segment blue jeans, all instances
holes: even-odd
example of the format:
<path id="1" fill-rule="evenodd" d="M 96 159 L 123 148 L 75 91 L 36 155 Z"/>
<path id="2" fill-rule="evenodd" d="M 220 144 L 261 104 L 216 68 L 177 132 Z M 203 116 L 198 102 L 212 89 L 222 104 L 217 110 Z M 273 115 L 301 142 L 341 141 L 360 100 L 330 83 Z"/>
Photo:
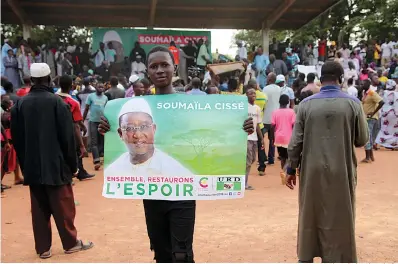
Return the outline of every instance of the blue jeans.
<path id="1" fill-rule="evenodd" d="M 267 132 L 268 134 L 269 143 L 268 156 L 268 164 L 274 164 L 275 150 L 275 146 L 272 144 L 273 140 L 272 136 L 271 135 L 271 124 L 264 124 L 264 136 Z"/>
<path id="2" fill-rule="evenodd" d="M 374 132 L 374 128 L 378 121 L 377 119 L 369 119 L 367 120 L 368 126 L 369 136 L 369 140 L 366 144 L 365 146 L 365 150 L 372 150 L 374 142 L 374 138 L 373 136 Z"/>

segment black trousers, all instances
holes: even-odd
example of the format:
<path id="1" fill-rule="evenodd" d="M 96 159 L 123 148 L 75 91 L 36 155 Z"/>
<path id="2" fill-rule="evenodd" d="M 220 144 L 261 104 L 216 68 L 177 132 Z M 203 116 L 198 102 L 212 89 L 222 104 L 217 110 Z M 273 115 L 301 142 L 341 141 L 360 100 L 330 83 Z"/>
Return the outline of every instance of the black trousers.
<path id="1" fill-rule="evenodd" d="M 265 172 L 266 166 L 267 155 L 266 154 L 265 149 L 262 149 L 262 147 L 263 143 L 259 140 L 257 141 L 258 151 L 258 161 L 259 165 L 257 170 L 259 171 L 257 172 Z M 264 131 L 265 133 L 264 127 L 261 131 L 264 137 Z"/>
<path id="2" fill-rule="evenodd" d="M 173 201 L 151 200 L 143 200 L 148 234 L 150 240 L 151 248 L 154 252 L 155 256 L 156 263 L 194 263 L 193 246 L 192 248 L 195 221 L 196 201 Z"/>
<path id="3" fill-rule="evenodd" d="M 31 208 L 33 231 L 34 235 L 36 252 L 42 254 L 50 249 L 52 242 L 52 235 L 50 217 L 52 215 L 56 224 L 62 243 L 64 250 L 70 249 L 76 245 L 77 241 L 77 231 L 74 225 L 74 220 L 76 212 L 72 187 L 69 183 L 68 185 L 56 186 L 40 185 L 34 186 L 30 186 Z"/>

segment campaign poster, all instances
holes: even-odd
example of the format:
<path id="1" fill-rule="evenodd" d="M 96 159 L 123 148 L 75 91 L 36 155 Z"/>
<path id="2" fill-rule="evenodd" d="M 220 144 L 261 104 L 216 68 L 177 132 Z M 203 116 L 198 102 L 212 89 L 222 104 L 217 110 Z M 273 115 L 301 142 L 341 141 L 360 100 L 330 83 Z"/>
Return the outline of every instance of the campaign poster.
<path id="1" fill-rule="evenodd" d="M 118 99 L 110 101 L 105 108 L 105 115 L 111 126 L 111 130 L 105 136 L 104 175 L 103 196 L 108 198 L 125 199 L 186 200 L 207 200 L 240 198 L 244 197 L 247 141 L 247 134 L 243 130 L 243 124 L 248 115 L 247 100 L 245 96 L 229 95 L 190 96 L 179 94 L 172 95 L 158 95 Z"/>
<path id="2" fill-rule="evenodd" d="M 169 46 L 171 41 L 175 42 L 177 47 L 188 44 L 188 40 L 193 40 L 197 41 L 200 39 L 207 40 L 211 40 L 211 31 L 168 30 L 158 30 L 127 28 L 95 28 L 93 31 L 93 42 L 92 51 L 94 52 L 99 49 L 99 43 L 102 42 L 106 44 L 111 42 L 116 52 L 116 62 L 123 62 L 125 57 L 129 57 L 130 53 L 134 47 L 134 44 L 137 40 L 143 48 L 147 54 L 154 46 L 162 45 L 160 46 Z"/>

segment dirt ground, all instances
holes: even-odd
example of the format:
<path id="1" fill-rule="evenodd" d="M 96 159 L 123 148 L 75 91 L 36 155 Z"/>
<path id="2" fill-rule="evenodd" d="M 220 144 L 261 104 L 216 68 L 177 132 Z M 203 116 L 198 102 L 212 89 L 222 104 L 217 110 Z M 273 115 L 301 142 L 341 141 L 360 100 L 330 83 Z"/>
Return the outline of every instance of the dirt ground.
<path id="1" fill-rule="evenodd" d="M 281 185 L 279 175 L 279 165 L 268 166 L 264 177 L 257 176 L 254 169 L 249 181 L 256 190 L 247 192 L 244 199 L 217 201 L 198 201 L 194 244 L 195 260 L 199 262 L 296 262 L 297 212 L 297 190 L 291 191 Z M 102 171 L 91 181 L 77 182 L 74 188 L 75 198 L 78 202 L 76 222 L 79 238 L 92 240 L 96 246 L 91 250 L 70 255 L 65 255 L 53 222 L 53 257 L 45 262 L 153 262 L 153 255 L 150 250 L 143 213 L 142 200 L 120 200 L 106 199 L 101 196 L 102 184 Z M 379 150 L 376 154 L 376 161 L 372 164 L 360 164 L 358 173 L 356 235 L 357 249 L 360 262 L 398 262 L 398 223 L 398 191 L 396 187 L 397 170 L 394 165 L 398 162 L 398 152 Z M 31 221 L 29 191 L 27 187 L 15 186 L 6 192 L 8 197 L 1 199 L 1 262 L 41 262 L 35 253 Z M 13 175 L 6 175 L 5 184 L 12 184 Z M 363 158 L 363 150 L 358 150 L 358 160 Z M 85 163 L 87 168 L 92 168 L 90 160 L 86 159 Z"/>

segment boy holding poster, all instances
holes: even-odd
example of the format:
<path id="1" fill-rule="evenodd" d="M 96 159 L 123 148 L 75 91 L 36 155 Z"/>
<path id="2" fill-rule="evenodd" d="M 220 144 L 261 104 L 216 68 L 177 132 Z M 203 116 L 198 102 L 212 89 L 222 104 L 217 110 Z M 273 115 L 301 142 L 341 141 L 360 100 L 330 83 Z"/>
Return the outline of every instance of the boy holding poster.
<path id="1" fill-rule="evenodd" d="M 196 204 L 196 200 L 178 200 L 174 201 L 158 200 L 143 200 L 144 206 L 147 229 L 151 247 L 155 254 L 156 262 L 161 263 L 179 262 L 188 263 L 193 263 L 194 259 L 193 248 L 192 248 L 195 220 Z M 166 47 L 156 46 L 148 54 L 147 61 L 148 67 L 148 74 L 155 87 L 156 95 L 161 95 L 174 94 L 175 92 L 172 86 L 172 80 L 174 69 L 174 62 L 173 55 Z M 102 133 L 108 132 L 110 129 L 109 121 L 103 117 L 98 130 Z M 253 123 L 251 117 L 244 122 L 243 127 L 244 131 L 248 133 L 253 133 Z M 141 113 L 145 111 L 143 106 Z M 147 108 L 146 112 L 149 112 Z"/>
<path id="2" fill-rule="evenodd" d="M 262 121 L 261 114 L 261 110 L 259 106 L 255 105 L 256 96 L 256 92 L 253 88 L 246 90 L 246 96 L 247 94 L 249 104 L 248 105 L 248 117 L 253 119 L 253 124 L 256 129 L 256 133 L 248 134 L 247 149 L 246 167 L 245 182 L 245 190 L 254 190 L 253 186 L 248 185 L 248 179 L 250 171 L 252 164 L 256 161 L 257 147 L 257 141 L 263 142 L 263 137 L 262 133 L 260 129 L 259 125 Z M 264 149 L 263 143 L 262 144 L 262 149 Z"/>

